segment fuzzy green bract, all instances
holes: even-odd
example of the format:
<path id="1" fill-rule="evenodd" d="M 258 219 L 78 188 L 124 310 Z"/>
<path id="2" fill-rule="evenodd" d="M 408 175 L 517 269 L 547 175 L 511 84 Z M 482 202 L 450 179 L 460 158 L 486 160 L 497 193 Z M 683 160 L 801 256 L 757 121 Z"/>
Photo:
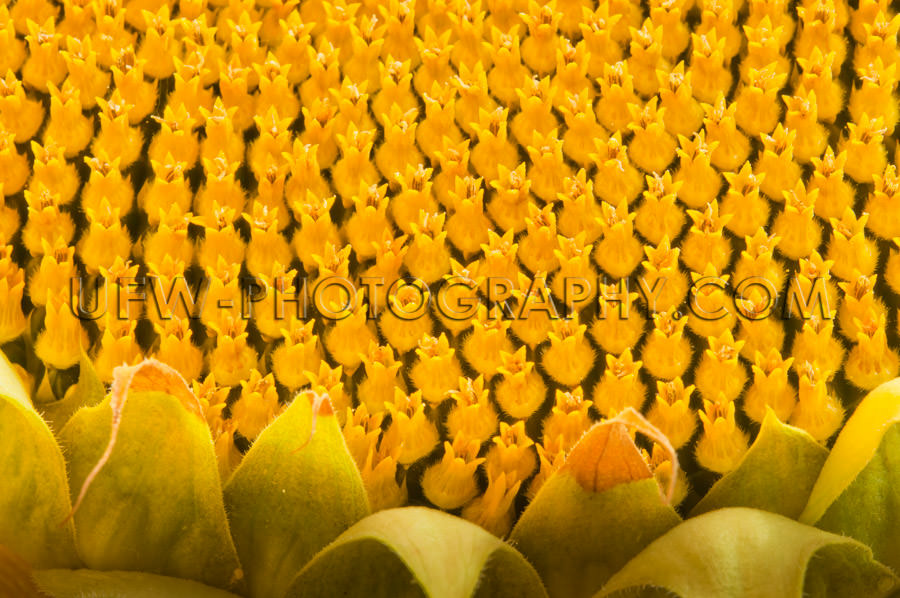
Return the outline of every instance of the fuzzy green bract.
<path id="1" fill-rule="evenodd" d="M 40 404 L 41 415 L 53 429 L 60 430 L 80 408 L 94 406 L 100 403 L 106 395 L 106 389 L 98 377 L 90 359 L 83 351 L 79 363 L 79 375 L 77 383 L 61 400 Z"/>
<path id="2" fill-rule="evenodd" d="M 510 542 L 527 557 L 540 574 L 551 597 L 570 598 L 593 595 L 617 571 L 650 542 L 680 523 L 681 519 L 673 509 L 663 501 L 656 479 L 648 479 L 622 484 L 598 493 L 590 492 L 581 487 L 571 475 L 559 472 L 545 483 L 512 532 Z"/>
<path id="3" fill-rule="evenodd" d="M 743 506 L 773 512 L 795 519 L 799 516 L 806 504 L 813 486 L 828 455 L 828 451 L 803 430 L 781 423 L 773 411 L 769 410 L 756 439 L 736 469 L 719 480 L 693 509 L 692 515 L 698 515 L 718 508 Z"/>
<path id="4" fill-rule="evenodd" d="M 661 490 L 623 424 L 597 424 L 582 437 L 569 454 L 565 464 L 545 482 L 512 531 L 509 541 L 533 564 L 552 598 L 576 598 L 592 596 L 620 568 L 652 541 L 680 523 L 681 519 L 661 494 Z"/>
<path id="5" fill-rule="evenodd" d="M 5 357 L 0 352 L 0 438 L 4 439 L 0 445 L 0 543 L 11 549 L 33 566 L 44 567 L 74 567 L 79 563 L 74 544 L 74 528 L 71 522 L 63 524 L 71 509 L 64 459 L 51 431 L 35 410 L 22 383 Z"/>
<path id="6" fill-rule="evenodd" d="M 537 573 L 522 556 L 507 544 L 474 524 L 437 510 L 418 507 L 384 510 L 368 517 L 348 530 L 307 565 L 291 587 L 288 598 L 329 598 L 336 596 L 351 598 L 541 598 L 546 596 Z"/>
<path id="7" fill-rule="evenodd" d="M 234 594 L 192 581 L 138 572 L 78 570 L 44 570 L 35 573 L 35 580 L 42 591 L 55 598 L 83 598 L 87 596 L 96 598 L 239 598 Z"/>
<path id="8" fill-rule="evenodd" d="M 294 577 L 313 556 L 342 532 L 369 513 L 368 501 L 360 474 L 346 447 L 335 417 L 330 412 L 330 404 L 315 417 L 315 432 L 311 435 L 313 423 L 311 402 L 307 396 L 299 395 L 282 415 L 261 433 L 224 488 L 225 500 L 231 521 L 233 534 L 252 598 L 282 598 Z"/>
<path id="9" fill-rule="evenodd" d="M 895 587 L 896 578 L 888 568 L 874 560 L 871 549 L 852 539 L 825 532 L 773 513 L 747 508 L 725 508 L 686 521 L 652 543 L 613 577 L 596 598 L 656 597 L 699 598 L 722 597 L 737 598 L 841 598 L 850 596 L 885 597 Z"/>
<path id="10" fill-rule="evenodd" d="M 118 439 L 105 466 L 98 473 L 74 516 L 79 554 L 90 569 L 140 571 L 194 580 L 221 588 L 231 588 L 241 576 L 236 553 L 229 532 L 212 441 L 205 422 L 186 409 L 176 397 L 163 392 L 133 392 L 124 406 Z M 110 438 L 112 413 L 108 397 L 100 405 L 79 410 L 60 432 L 60 442 L 67 455 L 72 495 L 76 495 L 90 472 L 99 461 Z"/>
<path id="11" fill-rule="evenodd" d="M 843 428 L 823 468 L 800 520 L 825 530 L 852 537 L 872 548 L 876 558 L 896 571 L 900 571 L 900 453 L 900 378 L 879 386 L 866 396 Z"/>

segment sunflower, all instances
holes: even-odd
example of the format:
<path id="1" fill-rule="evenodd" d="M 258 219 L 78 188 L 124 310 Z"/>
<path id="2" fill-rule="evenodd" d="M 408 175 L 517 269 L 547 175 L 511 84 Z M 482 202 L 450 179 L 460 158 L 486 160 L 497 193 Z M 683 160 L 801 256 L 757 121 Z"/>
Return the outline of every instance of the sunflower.
<path id="1" fill-rule="evenodd" d="M 551 596 L 632 595 L 639 587 L 680 596 L 888 595 L 900 573 L 899 524 L 894 513 L 900 357 L 900 150 L 897 143 L 900 14 L 885 0 L 602 0 L 126 0 L 17 0 L 0 5 L 0 320 L 2 434 L 0 503 L 1 595 L 136 595 L 142 584 L 154 595 L 310 596 L 314 595 Z"/>

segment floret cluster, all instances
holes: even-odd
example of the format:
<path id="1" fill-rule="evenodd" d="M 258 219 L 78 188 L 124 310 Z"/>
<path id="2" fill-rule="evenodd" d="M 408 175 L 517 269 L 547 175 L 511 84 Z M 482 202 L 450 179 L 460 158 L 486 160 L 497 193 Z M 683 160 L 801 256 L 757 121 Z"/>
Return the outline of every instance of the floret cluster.
<path id="1" fill-rule="evenodd" d="M 192 382 L 212 432 L 223 477 L 298 390 L 329 395 L 375 510 L 415 502 L 455 511 L 502 536 L 514 522 L 517 500 L 532 496 L 591 424 L 633 407 L 668 437 L 687 465 L 679 496 L 738 465 L 768 408 L 824 444 L 839 430 L 851 398 L 899 374 L 896 302 L 900 291 L 900 181 L 897 171 L 898 17 L 886 0 L 803 0 L 655 0 L 642 4 L 625 0 L 405 0 L 182 0 L 21 0 L 0 3 L 0 340 L 44 403 L 62 399 L 76 378 L 82 350 L 107 382 L 114 367 L 153 355 Z M 345 319 L 276 311 L 276 293 L 255 304 L 253 319 L 219 306 L 241 304 L 242 281 L 248 274 L 289 296 L 335 276 L 362 287 L 366 276 L 391 281 L 412 275 L 433 289 L 458 279 L 454 300 L 484 297 L 491 277 L 513 281 L 512 306 L 529 317 L 508 318 L 484 301 L 470 319 L 453 319 L 431 306 L 413 319 L 396 315 L 423 298 L 414 285 L 345 297 L 338 288 L 324 298 L 325 306 L 354 305 Z M 711 320 L 683 307 L 693 300 L 713 311 L 727 303 L 729 285 L 756 276 L 782 296 L 794 285 L 803 298 L 823 288 L 828 312 L 790 319 L 766 317 L 771 298 L 757 290 L 741 298 L 741 309 Z M 565 315 L 546 310 L 546 296 L 576 277 L 594 282 Z M 135 304 L 124 318 L 114 303 L 140 276 L 150 281 L 144 292 L 168 300 Z M 74 279 L 85 305 L 109 305 L 97 320 L 79 318 L 72 309 Z M 661 480 L 672 471 L 667 456 L 654 451 L 645 458 Z M 209 282 L 202 308 L 184 302 L 202 278 Z M 651 311 L 646 294 L 618 283 L 627 278 L 658 291 Z M 704 277 L 722 282 L 689 293 Z"/>

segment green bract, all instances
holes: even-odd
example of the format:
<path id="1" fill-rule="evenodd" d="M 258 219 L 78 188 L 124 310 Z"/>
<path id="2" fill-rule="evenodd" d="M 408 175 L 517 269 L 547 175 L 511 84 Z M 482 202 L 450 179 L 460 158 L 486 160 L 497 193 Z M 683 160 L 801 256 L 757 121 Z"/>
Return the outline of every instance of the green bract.
<path id="1" fill-rule="evenodd" d="M 456 517 L 432 509 L 410 507 L 383 511 L 370 516 L 349 529 L 304 568 L 288 593 L 289 598 L 307 598 L 340 596 L 366 598 L 539 598 L 546 595 L 536 572 L 518 552 L 481 528 Z"/>
<path id="2" fill-rule="evenodd" d="M 889 569 L 875 561 L 869 548 L 851 539 L 821 531 L 776 514 L 745 508 L 729 508 L 715 511 L 686 521 L 652 543 L 612 578 L 597 598 L 637 596 L 670 596 L 680 598 L 709 598 L 713 597 L 744 598 L 789 598 L 866 596 L 877 598 L 888 595 L 897 580 Z"/>
<path id="3" fill-rule="evenodd" d="M 313 408 L 306 396 L 300 395 L 276 421 L 262 432 L 225 487 L 225 500 L 232 522 L 234 538 L 246 574 L 250 596 L 254 598 L 282 598 L 297 572 L 320 550 L 351 525 L 368 514 L 369 508 L 361 477 L 347 449 L 329 403 L 323 403 L 317 414 L 313 433 Z"/>
<path id="4" fill-rule="evenodd" d="M 865 397 L 840 433 L 816 483 L 800 521 L 836 533 L 852 537 L 869 546 L 879 560 L 900 572 L 900 458 L 900 378 L 879 386 Z"/>
<path id="5" fill-rule="evenodd" d="M 74 528 L 71 522 L 64 523 L 71 509 L 64 459 L 50 429 L 35 410 L 23 386 L 6 358 L 0 352 L 0 464 L 0 544 L 8 546 L 35 567 L 74 567 L 79 563 L 74 544 Z"/>
<path id="6" fill-rule="evenodd" d="M 237 595 L 192 581 L 137 572 L 78 570 L 46 570 L 35 573 L 35 579 L 40 590 L 56 598 L 82 598 L 86 595 L 95 598 L 237 598 Z"/>
<path id="7" fill-rule="evenodd" d="M 78 551 L 87 566 L 94 569 L 142 571 L 191 579 L 222 588 L 231 587 L 240 577 L 240 567 L 228 528 L 213 445 L 205 422 L 186 410 L 176 397 L 160 392 L 138 392 L 132 394 L 124 406 L 118 440 L 105 467 L 98 473 L 75 514 Z M 60 442 L 66 452 L 73 496 L 77 494 L 88 475 L 101 458 L 111 434 L 111 407 L 109 398 L 98 406 L 83 409 L 74 415 L 60 433 Z"/>
<path id="8" fill-rule="evenodd" d="M 212 439 L 197 399 L 174 370 L 152 360 L 118 370 L 109 396 L 84 359 L 77 387 L 44 414 L 61 427 L 58 445 L 7 361 L 0 359 L 0 477 L 0 596 L 90 598 L 307 598 L 350 597 L 485 598 L 675 596 L 679 598 L 731 598 L 885 596 L 897 586 L 900 551 L 897 511 L 900 500 L 900 380 L 878 387 L 860 405 L 829 452 L 804 432 L 784 424 L 769 411 L 756 440 L 736 469 L 717 482 L 684 522 L 667 501 L 625 425 L 647 432 L 637 414 L 600 423 L 585 434 L 523 512 L 507 542 L 456 516 L 417 506 L 370 513 L 364 485 L 326 397 L 301 392 L 273 423 L 264 429 L 224 487 L 220 481 Z"/>
<path id="9" fill-rule="evenodd" d="M 770 409 L 764 420 L 758 436 L 736 469 L 719 480 L 693 509 L 692 514 L 698 515 L 718 508 L 744 506 L 772 512 L 796 519 L 803 509 L 828 453 L 826 449 L 820 445 L 806 432 L 780 422 Z"/>
<path id="10" fill-rule="evenodd" d="M 61 430 L 71 417 L 82 407 L 87 407 L 99 404 L 106 395 L 106 389 L 98 377 L 88 356 L 83 352 L 79 364 L 79 376 L 77 384 L 72 386 L 63 398 L 58 401 L 39 404 L 41 414 L 54 430 Z"/>
<path id="11" fill-rule="evenodd" d="M 590 596 L 631 558 L 652 541 L 679 523 L 681 519 L 661 495 L 659 486 L 644 464 L 641 456 L 622 426 L 606 426 L 601 424 L 591 429 L 573 450 L 566 464 L 544 484 L 513 530 L 510 540 L 535 567 L 543 580 L 550 596 L 564 598 Z"/>

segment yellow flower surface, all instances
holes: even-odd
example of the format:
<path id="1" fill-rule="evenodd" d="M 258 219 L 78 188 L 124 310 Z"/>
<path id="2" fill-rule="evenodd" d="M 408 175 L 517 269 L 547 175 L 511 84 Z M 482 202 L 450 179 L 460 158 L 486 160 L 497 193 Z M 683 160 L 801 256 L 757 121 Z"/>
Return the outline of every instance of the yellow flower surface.
<path id="1" fill-rule="evenodd" d="M 721 0 L 611 1 L 468 0 L 304 1 L 0 1 L 0 342 L 24 364 L 43 363 L 33 390 L 39 403 L 63 399 L 83 350 L 107 384 L 115 367 L 155 356 L 199 389 L 222 472 L 230 472 L 297 391 L 327 393 L 375 509 L 418 503 L 452 511 L 501 536 L 511 530 L 524 506 L 591 425 L 633 408 L 669 438 L 692 480 L 684 505 L 698 501 L 716 476 L 736 469 L 769 411 L 827 446 L 859 397 L 900 372 L 900 185 L 897 138 L 900 16 L 887 2 Z M 673 463 L 645 455 L 650 472 L 669 477 Z"/>

